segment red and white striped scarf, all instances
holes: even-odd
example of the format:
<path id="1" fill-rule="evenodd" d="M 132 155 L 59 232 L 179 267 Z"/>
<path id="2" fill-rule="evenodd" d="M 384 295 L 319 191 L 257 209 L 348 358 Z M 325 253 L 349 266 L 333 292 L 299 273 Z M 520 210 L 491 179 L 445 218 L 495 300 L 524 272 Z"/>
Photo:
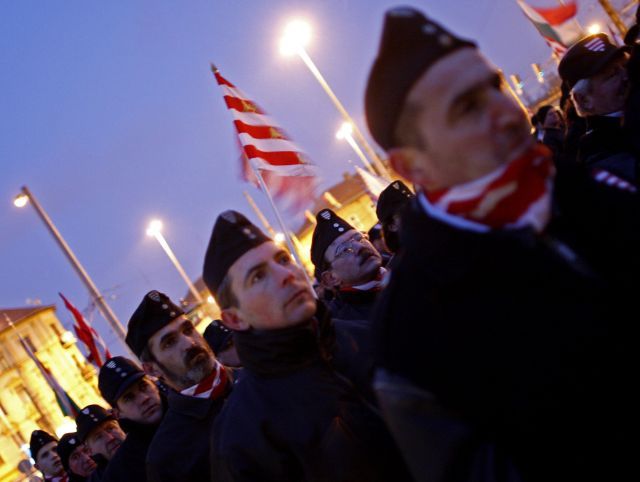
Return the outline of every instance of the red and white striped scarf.
<path id="1" fill-rule="evenodd" d="M 191 387 L 185 389 L 180 392 L 181 394 L 198 398 L 208 398 L 215 399 L 225 392 L 226 387 L 229 382 L 225 367 L 217 361 L 216 362 L 215 368 L 210 375 L 209 375 L 199 383 Z"/>
<path id="2" fill-rule="evenodd" d="M 469 226 L 477 222 L 476 229 L 482 231 L 492 229 L 524 227 L 528 225 L 538 232 L 542 232 L 551 218 L 551 193 L 555 171 L 550 150 L 541 144 L 535 144 L 522 155 L 489 174 L 467 183 L 436 191 L 425 193 L 427 202 L 426 210 L 453 225 L 447 214 L 470 221 Z"/>

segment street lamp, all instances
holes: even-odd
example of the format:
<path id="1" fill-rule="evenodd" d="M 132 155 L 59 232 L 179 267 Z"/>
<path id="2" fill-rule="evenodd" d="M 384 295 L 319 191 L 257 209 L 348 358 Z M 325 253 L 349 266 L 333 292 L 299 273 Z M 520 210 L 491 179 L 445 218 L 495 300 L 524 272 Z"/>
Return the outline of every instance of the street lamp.
<path id="1" fill-rule="evenodd" d="M 361 145 L 366 153 L 373 161 L 376 168 L 381 176 L 391 180 L 390 174 L 374 150 L 369 144 L 366 139 L 342 104 L 330 87 L 318 69 L 309 56 L 305 49 L 311 38 L 311 28 L 305 21 L 298 19 L 288 22 L 280 41 L 280 52 L 286 56 L 298 55 L 320 84 L 346 122 L 352 124 L 353 134 L 357 143 Z"/>
<path id="2" fill-rule="evenodd" d="M 40 204 L 27 187 L 23 186 L 19 195 L 14 198 L 14 205 L 18 207 L 24 207 L 29 201 L 45 225 L 56 241 L 90 293 L 99 310 L 103 316 L 109 323 L 116 334 L 124 343 L 126 334 L 124 328 L 115 314 L 111 309 L 98 289 L 67 243 Z"/>
<path id="3" fill-rule="evenodd" d="M 147 235 L 155 238 L 161 246 L 187 285 L 191 293 L 194 297 L 197 303 L 200 304 L 204 303 L 204 300 L 191 281 L 177 259 L 161 232 L 163 225 L 161 221 L 157 219 L 155 219 L 150 222 L 146 231 Z"/>
<path id="4" fill-rule="evenodd" d="M 590 25 L 589 25 L 587 29 L 588 33 L 591 35 L 593 35 L 601 32 L 601 27 L 598 23 L 594 23 Z"/>
<path id="5" fill-rule="evenodd" d="M 347 142 L 357 155 L 371 174 L 375 176 L 377 174 L 364 154 L 353 138 L 352 134 L 353 132 L 353 125 L 348 122 L 344 122 L 339 129 L 336 134 L 336 138 L 340 140 L 346 140 Z"/>

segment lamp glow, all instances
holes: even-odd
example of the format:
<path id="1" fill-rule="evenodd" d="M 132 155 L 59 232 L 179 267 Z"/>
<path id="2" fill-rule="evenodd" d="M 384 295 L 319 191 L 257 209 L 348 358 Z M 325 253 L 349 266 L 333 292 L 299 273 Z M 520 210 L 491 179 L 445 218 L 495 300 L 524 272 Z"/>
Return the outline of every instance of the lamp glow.
<path id="1" fill-rule="evenodd" d="M 591 35 L 593 35 L 601 32 L 601 27 L 598 23 L 594 23 L 590 25 L 589 25 L 587 29 L 588 33 Z"/>
<path id="2" fill-rule="evenodd" d="M 348 137 L 351 137 L 352 131 L 353 133 L 353 128 L 352 124 L 348 122 L 344 122 L 336 134 L 336 138 L 340 140 L 345 139 Z"/>
<path id="3" fill-rule="evenodd" d="M 285 28 L 284 33 L 280 41 L 280 51 L 282 55 L 289 56 L 293 55 L 304 49 L 311 39 L 311 29 L 308 23 L 300 19 L 296 19 L 288 23 Z"/>
<path id="4" fill-rule="evenodd" d="M 163 226 L 161 221 L 157 219 L 155 219 L 150 222 L 148 227 L 146 231 L 146 234 L 150 236 L 157 236 L 161 231 Z"/>
<path id="5" fill-rule="evenodd" d="M 15 206 L 20 208 L 25 206 L 28 202 L 29 199 L 27 195 L 23 194 L 21 194 L 15 197 L 13 202 Z"/>
<path id="6" fill-rule="evenodd" d="M 283 233 L 281 232 L 279 232 L 275 234 L 274 238 L 274 242 L 279 245 L 285 242 L 285 237 Z"/>

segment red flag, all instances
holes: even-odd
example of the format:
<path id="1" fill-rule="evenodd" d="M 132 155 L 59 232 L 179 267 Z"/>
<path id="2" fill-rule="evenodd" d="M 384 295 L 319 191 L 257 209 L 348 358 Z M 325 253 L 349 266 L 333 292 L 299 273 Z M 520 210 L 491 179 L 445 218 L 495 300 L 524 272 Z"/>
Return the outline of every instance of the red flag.
<path id="1" fill-rule="evenodd" d="M 568 4 L 560 5 L 547 8 L 530 6 L 531 8 L 537 12 L 552 26 L 558 26 L 575 17 L 577 13 L 577 5 L 575 1 L 573 1 Z"/>
<path id="2" fill-rule="evenodd" d="M 285 133 L 260 107 L 220 74 L 218 70 L 213 68 L 214 75 L 223 92 L 224 100 L 234 119 L 234 125 L 238 135 L 238 140 L 242 154 L 242 173 L 245 180 L 258 186 L 257 179 L 252 168 L 259 170 L 268 189 L 281 211 L 291 218 L 300 217 L 309 203 L 313 201 L 318 183 L 317 167 L 309 162 L 299 148 L 291 141 Z"/>
<path id="3" fill-rule="evenodd" d="M 105 361 L 112 357 L 103 340 L 96 331 L 84 318 L 78 309 L 74 306 L 60 293 L 59 294 L 64 302 L 65 306 L 72 314 L 75 320 L 74 326 L 74 330 L 78 339 L 84 343 L 90 353 L 86 358 L 100 370 Z"/>

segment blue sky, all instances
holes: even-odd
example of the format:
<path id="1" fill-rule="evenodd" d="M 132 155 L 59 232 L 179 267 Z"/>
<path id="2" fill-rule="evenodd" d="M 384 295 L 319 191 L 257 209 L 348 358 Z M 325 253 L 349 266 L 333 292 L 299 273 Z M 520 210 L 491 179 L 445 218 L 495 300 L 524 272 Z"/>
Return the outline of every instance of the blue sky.
<path id="1" fill-rule="evenodd" d="M 82 310 L 88 303 L 89 295 L 32 208 L 16 209 L 11 202 L 23 184 L 28 186 L 40 201 L 99 288 L 106 290 L 115 313 L 125 324 L 146 291 L 156 288 L 177 299 L 185 294 L 187 288 L 156 242 L 144 235 L 147 222 L 155 216 L 165 221 L 164 235 L 191 278 L 200 276 L 203 256 L 215 217 L 224 209 L 235 208 L 255 219 L 241 192 L 247 189 L 272 221 L 264 195 L 239 181 L 236 145 L 231 120 L 209 69 L 210 62 L 275 118 L 321 169 L 325 187 L 340 179 L 355 156 L 348 146 L 334 138 L 341 118 L 300 59 L 280 57 L 276 43 L 287 20 L 296 15 L 308 18 L 315 32 L 307 50 L 349 112 L 364 130 L 362 97 L 367 74 L 377 48 L 384 10 L 399 3 L 386 0 L 190 0 L 182 2 L 159 0 L 92 2 L 72 0 L 57 2 L 24 0 L 0 1 L 0 307 L 23 307 L 29 298 L 57 304 L 59 317 L 68 324 L 70 317 L 56 295 L 60 290 Z M 549 50 L 512 0 L 434 0 L 401 2 L 418 7 L 463 36 L 475 38 L 486 55 L 508 73 L 530 74 L 530 63 L 548 60 Z M 96 314 L 96 325 L 115 353 L 122 352 L 107 324 Z M 584 1 L 585 22 L 602 17 L 594 2 Z M 535 5 L 553 5 L 552 0 L 530 0 Z"/>

